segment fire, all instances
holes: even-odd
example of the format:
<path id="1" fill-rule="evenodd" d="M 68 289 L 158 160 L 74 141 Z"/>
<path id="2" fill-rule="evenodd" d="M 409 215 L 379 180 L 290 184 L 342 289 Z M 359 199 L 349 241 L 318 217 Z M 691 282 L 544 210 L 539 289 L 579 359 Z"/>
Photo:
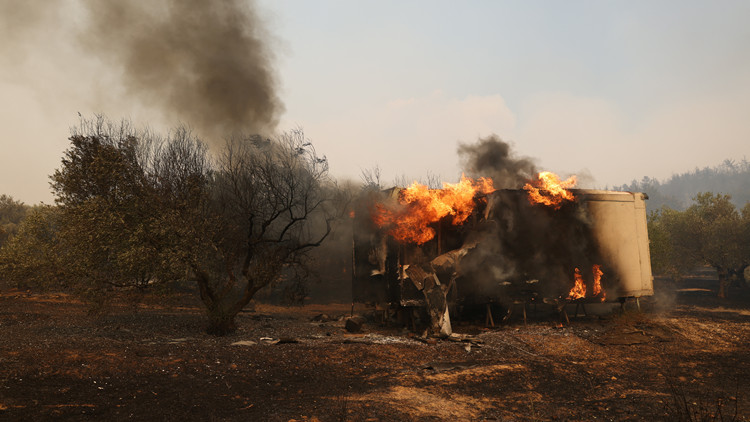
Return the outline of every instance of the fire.
<path id="1" fill-rule="evenodd" d="M 575 198 L 572 192 L 568 190 L 576 185 L 576 177 L 573 176 L 563 181 L 556 174 L 549 172 L 542 172 L 538 174 L 538 180 L 526 184 L 523 188 L 529 192 L 529 200 L 531 204 L 540 204 L 552 207 L 558 210 L 562 205 L 564 201 L 573 201 Z"/>
<path id="2" fill-rule="evenodd" d="M 574 279 L 575 279 L 575 283 L 568 295 L 567 299 L 572 300 L 585 298 L 587 289 L 579 268 L 575 268 Z M 596 264 L 592 266 L 593 284 L 592 292 L 594 297 L 601 296 L 600 299 L 603 303 L 606 299 L 606 294 L 601 285 L 601 279 L 603 272 L 600 265 Z"/>
<path id="3" fill-rule="evenodd" d="M 602 269 L 601 271 L 600 265 L 593 265 L 592 269 L 594 277 L 593 283 L 593 296 L 597 296 L 601 294 L 601 300 L 603 303 L 606 299 L 606 294 L 601 286 L 601 278 L 603 274 Z"/>
<path id="4" fill-rule="evenodd" d="M 569 291 L 568 299 L 572 299 L 572 300 L 584 298 L 586 293 L 586 287 L 583 278 L 579 269 L 575 267 L 575 283 L 573 288 Z"/>
<path id="5" fill-rule="evenodd" d="M 442 189 L 430 189 L 426 186 L 415 182 L 410 186 L 399 193 L 399 206 L 391 206 L 381 203 L 377 204 L 373 217 L 374 222 L 380 227 L 389 227 L 388 233 L 398 241 L 422 244 L 432 239 L 435 235 L 435 230 L 429 225 L 447 216 L 453 216 L 451 224 L 460 225 L 471 215 L 475 206 L 475 196 L 479 193 L 487 194 L 494 191 L 491 179 L 481 178 L 475 181 L 462 175 L 461 181 L 455 184 L 444 183 Z"/>

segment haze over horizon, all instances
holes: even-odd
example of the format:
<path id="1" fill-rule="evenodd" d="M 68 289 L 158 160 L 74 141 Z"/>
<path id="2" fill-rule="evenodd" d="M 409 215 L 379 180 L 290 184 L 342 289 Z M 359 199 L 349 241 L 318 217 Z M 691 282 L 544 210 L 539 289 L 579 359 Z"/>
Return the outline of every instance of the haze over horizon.
<path id="1" fill-rule="evenodd" d="M 285 0 L 233 1 L 217 10 L 200 2 L 161 2 L 152 16 L 174 13 L 181 3 L 180 19 L 151 32 L 150 2 L 131 2 L 115 29 L 128 37 L 106 37 L 109 27 L 93 27 L 111 12 L 89 0 L 27 1 L 0 0 L 0 90 L 3 94 L 0 131 L 0 192 L 27 203 L 52 202 L 47 176 L 59 167 L 71 128 L 83 117 L 103 113 L 113 120 L 125 118 L 162 132 L 182 122 L 215 138 L 217 131 L 252 128 L 282 131 L 302 127 L 319 152 L 329 158 L 332 175 L 359 180 L 361 170 L 379 166 L 386 182 L 400 176 L 417 179 L 430 173 L 452 182 L 460 175 L 457 147 L 493 134 L 513 144 L 516 154 L 533 158 L 540 169 L 582 176 L 588 187 L 609 187 L 647 176 L 665 179 L 674 174 L 747 156 L 750 127 L 746 117 L 750 103 L 750 1 L 667 1 L 655 3 L 618 1 L 525 2 L 373 1 L 354 2 Z M 181 106 L 210 96 L 190 72 L 183 80 L 163 69 L 186 69 L 202 74 L 237 75 L 231 86 L 243 87 L 229 104 L 248 112 L 222 122 L 225 114 L 211 114 L 215 108 L 182 110 Z M 261 102 L 254 85 L 267 70 Z M 131 60 L 151 45 L 157 46 L 144 61 Z M 158 72 L 136 73 L 156 62 Z M 251 113 L 273 108 L 267 116 Z M 246 43 L 250 60 L 242 60 Z"/>

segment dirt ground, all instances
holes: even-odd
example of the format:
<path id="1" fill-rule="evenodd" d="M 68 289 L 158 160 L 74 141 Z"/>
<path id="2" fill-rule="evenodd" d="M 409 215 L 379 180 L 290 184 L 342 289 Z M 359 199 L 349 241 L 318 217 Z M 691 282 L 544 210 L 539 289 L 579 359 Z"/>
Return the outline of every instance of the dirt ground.
<path id="1" fill-rule="evenodd" d="M 253 312 L 244 312 L 238 317 L 239 332 L 222 339 L 205 334 L 202 310 L 194 296 L 118 298 L 105 316 L 89 317 L 86 305 L 65 294 L 42 294 L 13 290 L 0 291 L 0 420 L 252 420 L 267 421 L 493 420 L 504 421 L 563 420 L 750 420 L 750 298 L 745 290 L 737 290 L 730 301 L 715 299 L 717 283 L 708 273 L 677 283 L 656 280 L 657 296 L 642 301 L 642 313 L 630 302 L 624 313 L 588 306 L 589 315 L 573 317 L 575 305 L 568 308 L 572 323 L 560 328 L 558 316 L 540 307 L 525 327 L 519 311 L 509 323 L 491 329 L 478 322 L 455 322 L 454 330 L 467 336 L 453 340 L 422 342 L 401 327 L 385 326 L 368 319 L 361 334 L 346 333 L 343 320 L 351 311 L 351 304 L 284 307 L 257 304 Z M 368 309 L 359 304 L 354 312 L 368 316 Z"/>

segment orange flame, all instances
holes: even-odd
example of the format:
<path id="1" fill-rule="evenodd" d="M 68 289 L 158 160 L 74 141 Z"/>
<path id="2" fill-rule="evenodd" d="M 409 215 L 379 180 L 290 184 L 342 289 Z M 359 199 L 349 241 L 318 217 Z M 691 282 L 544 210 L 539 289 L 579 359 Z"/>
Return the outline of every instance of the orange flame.
<path id="1" fill-rule="evenodd" d="M 586 287 L 583 278 L 579 269 L 575 267 L 575 283 L 573 288 L 569 291 L 568 299 L 574 300 L 584 298 L 586 293 Z"/>
<path id="2" fill-rule="evenodd" d="M 601 300 L 603 303 L 606 299 L 606 292 L 602 289 L 601 284 L 601 278 L 603 273 L 599 265 L 594 264 L 592 268 L 593 276 L 594 274 L 593 287 L 593 296 L 597 296 L 601 294 Z"/>
<path id="3" fill-rule="evenodd" d="M 377 204 L 372 220 L 380 227 L 389 227 L 388 233 L 398 241 L 422 244 L 432 239 L 435 235 L 435 230 L 428 226 L 449 215 L 453 216 L 452 224 L 460 226 L 471 214 L 475 206 L 475 197 L 477 193 L 487 194 L 494 191 L 491 179 L 481 178 L 475 181 L 462 175 L 461 181 L 455 184 L 444 183 L 442 189 L 430 189 L 426 186 L 415 182 L 410 186 L 400 192 L 398 201 L 400 206 L 389 206 L 382 203 Z"/>
<path id="4" fill-rule="evenodd" d="M 578 268 L 575 268 L 575 273 L 574 275 L 575 283 L 568 295 L 567 299 L 572 300 L 581 299 L 586 297 L 586 286 L 580 271 Z M 600 265 L 596 264 L 592 266 L 593 280 L 593 285 L 592 292 L 594 297 L 601 295 L 601 300 L 603 303 L 606 299 L 606 294 L 601 285 L 601 279 L 603 272 Z"/>
<path id="5" fill-rule="evenodd" d="M 540 204 L 552 207 L 558 210 L 562 205 L 564 201 L 573 201 L 575 198 L 572 192 L 566 189 L 572 188 L 576 183 L 576 177 L 572 176 L 566 180 L 562 181 L 556 174 L 549 172 L 542 172 L 538 174 L 538 180 L 526 184 L 523 188 L 529 192 L 529 200 L 532 205 L 536 204 Z"/>

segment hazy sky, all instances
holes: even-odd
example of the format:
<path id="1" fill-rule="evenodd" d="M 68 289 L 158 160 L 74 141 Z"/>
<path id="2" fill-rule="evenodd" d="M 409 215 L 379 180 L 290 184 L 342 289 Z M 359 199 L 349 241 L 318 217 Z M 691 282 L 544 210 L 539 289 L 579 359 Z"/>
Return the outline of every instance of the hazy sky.
<path id="1" fill-rule="evenodd" d="M 258 3 L 259 14 L 265 20 L 278 84 L 278 95 L 284 107 L 277 130 L 302 127 L 320 152 L 329 158 L 333 175 L 358 179 L 361 171 L 379 165 L 387 182 L 402 174 L 412 179 L 431 173 L 452 181 L 461 173 L 455 147 L 494 133 L 513 143 L 518 154 L 535 158 L 539 167 L 563 173 L 589 174 L 591 188 L 621 184 L 646 175 L 665 179 L 671 174 L 747 156 L 750 142 L 750 3 L 746 1 L 402 1 L 342 1 L 265 0 Z M 78 114 L 104 113 L 114 119 L 125 117 L 161 130 L 177 124 L 153 104 L 131 96 L 121 80 L 122 70 L 81 47 L 76 31 L 87 17 L 76 0 L 60 1 L 61 10 L 49 10 L 43 5 L 7 18 L 22 0 L 0 0 L 0 12 L 6 16 L 0 27 L 0 191 L 28 203 L 53 201 L 47 183 L 68 144 L 69 127 L 78 123 Z"/>

